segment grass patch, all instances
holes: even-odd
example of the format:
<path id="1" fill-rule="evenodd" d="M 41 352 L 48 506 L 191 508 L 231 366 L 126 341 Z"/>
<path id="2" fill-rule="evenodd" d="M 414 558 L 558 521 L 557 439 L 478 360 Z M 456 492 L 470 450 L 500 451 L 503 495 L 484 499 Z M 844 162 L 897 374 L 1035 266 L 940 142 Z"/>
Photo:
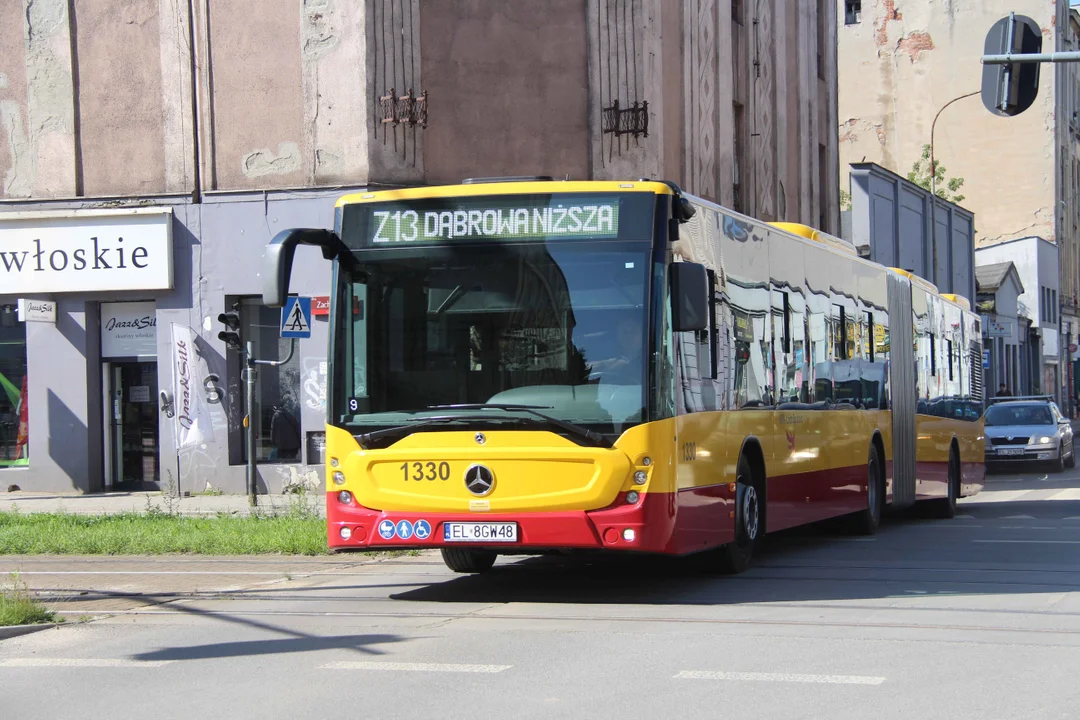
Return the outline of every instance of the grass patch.
<path id="1" fill-rule="evenodd" d="M 19 581 L 17 574 L 13 574 L 10 581 L 0 586 L 0 626 L 9 626 L 46 623 L 50 623 L 59 621 L 54 613 L 35 601 L 30 595 L 24 584 Z"/>
<path id="2" fill-rule="evenodd" d="M 190 517 L 158 511 L 145 513 L 129 513 L 95 516 L 60 513 L 22 513 L 0 512 L 0 554 L 149 555 L 172 554 L 240 555 L 278 554 L 315 556 L 328 554 L 325 519 L 313 514 L 293 513 L 278 515 Z"/>

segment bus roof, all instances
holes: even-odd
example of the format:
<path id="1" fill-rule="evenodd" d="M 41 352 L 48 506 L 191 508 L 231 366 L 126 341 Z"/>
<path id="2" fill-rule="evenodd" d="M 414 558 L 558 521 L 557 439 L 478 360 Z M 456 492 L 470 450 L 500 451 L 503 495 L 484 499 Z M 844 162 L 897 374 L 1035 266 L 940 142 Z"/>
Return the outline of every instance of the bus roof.
<path id="1" fill-rule="evenodd" d="M 965 310 L 970 311 L 971 307 L 970 303 L 967 298 L 956 294 L 942 294 L 941 297 Z"/>
<path id="2" fill-rule="evenodd" d="M 890 270 L 909 279 L 913 285 L 916 285 L 929 292 L 935 295 L 940 295 L 938 288 L 934 284 L 911 272 L 900 268 L 890 267 Z"/>
<path id="3" fill-rule="evenodd" d="M 784 222 L 770 222 L 769 225 L 812 241 L 821 243 L 846 254 L 858 256 L 854 246 L 840 238 L 818 230 L 810 226 L 798 223 Z"/>
<path id="4" fill-rule="evenodd" d="M 335 206 L 340 207 L 351 204 L 465 196 L 559 193 L 639 192 L 670 195 L 675 194 L 669 185 L 661 182 L 643 180 L 634 182 L 599 181 L 508 180 L 504 181 L 487 181 L 467 184 L 415 187 L 347 194 L 338 200 Z"/>

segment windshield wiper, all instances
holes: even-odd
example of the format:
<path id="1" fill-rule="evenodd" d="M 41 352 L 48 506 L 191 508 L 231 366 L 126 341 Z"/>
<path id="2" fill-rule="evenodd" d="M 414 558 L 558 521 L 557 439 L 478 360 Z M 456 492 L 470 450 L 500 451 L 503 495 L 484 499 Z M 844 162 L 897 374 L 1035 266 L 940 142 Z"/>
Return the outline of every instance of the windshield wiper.
<path id="1" fill-rule="evenodd" d="M 467 419 L 463 416 L 459 417 L 440 416 L 428 418 L 418 418 L 408 423 L 362 434 L 355 436 L 362 449 L 370 449 L 375 441 L 401 434 L 408 435 L 422 427 L 440 424 L 447 424 L 459 420 Z"/>
<path id="2" fill-rule="evenodd" d="M 498 410 L 510 412 L 524 412 L 540 420 L 549 425 L 560 429 L 570 435 L 599 447 L 610 448 L 614 445 L 601 434 L 584 427 L 546 414 L 538 411 L 545 409 L 551 409 L 550 406 L 503 404 L 455 404 L 451 405 L 438 405 L 428 406 L 429 410 Z M 478 418 L 471 416 L 474 420 Z"/>

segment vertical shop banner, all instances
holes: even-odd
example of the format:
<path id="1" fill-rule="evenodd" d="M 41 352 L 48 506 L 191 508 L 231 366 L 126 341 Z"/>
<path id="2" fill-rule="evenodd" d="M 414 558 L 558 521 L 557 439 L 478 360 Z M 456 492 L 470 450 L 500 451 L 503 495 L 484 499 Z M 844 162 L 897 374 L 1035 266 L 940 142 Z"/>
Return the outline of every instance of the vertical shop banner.
<path id="1" fill-rule="evenodd" d="M 177 449 L 202 443 L 208 440 L 212 434 L 211 418 L 204 397 L 198 368 L 201 362 L 195 350 L 195 334 L 190 327 L 171 324 L 172 346 L 171 351 L 174 379 L 174 416 L 177 444 Z"/>

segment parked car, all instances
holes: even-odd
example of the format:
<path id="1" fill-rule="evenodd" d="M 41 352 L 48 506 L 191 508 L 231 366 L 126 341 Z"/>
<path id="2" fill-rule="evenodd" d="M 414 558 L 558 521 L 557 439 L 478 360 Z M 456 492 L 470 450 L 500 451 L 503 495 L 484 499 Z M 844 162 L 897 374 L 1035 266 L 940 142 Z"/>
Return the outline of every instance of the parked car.
<path id="1" fill-rule="evenodd" d="M 987 465 L 1028 462 L 1052 463 L 1057 471 L 1075 466 L 1074 436 L 1070 421 L 1060 411 L 1050 397 L 1020 397 L 1016 398 L 1001 398 L 993 400 L 984 414 L 985 434 L 985 460 Z"/>

